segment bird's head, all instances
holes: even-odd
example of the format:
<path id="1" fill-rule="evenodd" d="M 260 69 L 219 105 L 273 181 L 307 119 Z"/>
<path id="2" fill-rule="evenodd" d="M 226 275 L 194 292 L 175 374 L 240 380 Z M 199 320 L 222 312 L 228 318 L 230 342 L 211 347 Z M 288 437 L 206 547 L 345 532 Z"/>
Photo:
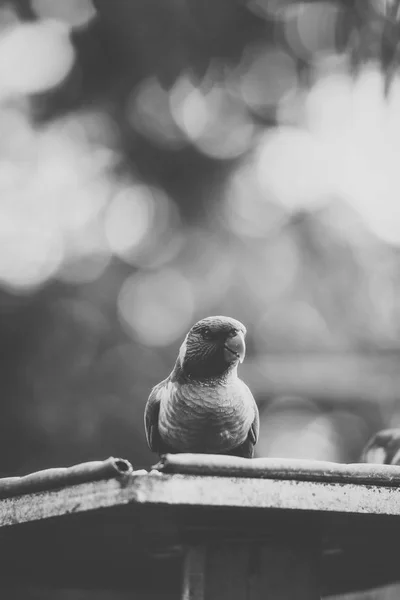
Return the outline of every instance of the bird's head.
<path id="1" fill-rule="evenodd" d="M 245 341 L 246 329 L 242 323 L 232 318 L 221 316 L 212 316 L 197 322 L 189 331 L 180 349 L 178 359 L 179 365 L 185 376 L 198 380 L 217 379 L 236 369 L 239 362 L 243 362 L 245 355 Z"/>
<path id="2" fill-rule="evenodd" d="M 371 438 L 363 451 L 361 459 L 362 462 L 381 464 L 400 464 L 400 429 L 393 428 L 379 431 Z"/>

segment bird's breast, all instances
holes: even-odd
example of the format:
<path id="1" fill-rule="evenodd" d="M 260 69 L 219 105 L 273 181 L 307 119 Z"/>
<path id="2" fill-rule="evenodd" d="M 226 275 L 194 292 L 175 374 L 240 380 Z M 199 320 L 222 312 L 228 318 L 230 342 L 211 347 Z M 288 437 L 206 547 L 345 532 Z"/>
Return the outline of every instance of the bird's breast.
<path id="1" fill-rule="evenodd" d="M 160 400 L 159 431 L 162 438 L 168 445 L 181 452 L 196 452 L 219 453 L 228 451 L 243 443 L 246 439 L 254 418 L 254 401 L 247 387 L 238 380 L 231 385 L 203 386 L 192 384 L 179 385 L 175 383 L 168 383 L 161 393 Z"/>

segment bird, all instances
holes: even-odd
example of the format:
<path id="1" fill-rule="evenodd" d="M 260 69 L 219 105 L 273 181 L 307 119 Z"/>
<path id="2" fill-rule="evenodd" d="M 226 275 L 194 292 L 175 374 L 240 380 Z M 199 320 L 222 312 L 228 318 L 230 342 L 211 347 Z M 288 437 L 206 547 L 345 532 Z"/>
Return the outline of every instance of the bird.
<path id="1" fill-rule="evenodd" d="M 395 465 L 400 465 L 400 428 L 390 428 L 381 430 L 374 434 L 365 447 L 361 456 L 361 462 L 369 463 Z"/>
<path id="2" fill-rule="evenodd" d="M 185 453 L 224 454 L 253 459 L 255 446 L 259 436 L 259 414 L 257 405 L 250 389 L 238 376 L 238 365 L 244 361 L 246 349 L 245 338 L 247 332 L 245 326 L 239 321 L 233 318 L 224 316 L 210 316 L 199 321 L 192 326 L 182 343 L 174 366 L 169 376 L 153 387 L 146 404 L 144 418 L 146 438 L 149 448 L 160 456 L 167 453 Z"/>

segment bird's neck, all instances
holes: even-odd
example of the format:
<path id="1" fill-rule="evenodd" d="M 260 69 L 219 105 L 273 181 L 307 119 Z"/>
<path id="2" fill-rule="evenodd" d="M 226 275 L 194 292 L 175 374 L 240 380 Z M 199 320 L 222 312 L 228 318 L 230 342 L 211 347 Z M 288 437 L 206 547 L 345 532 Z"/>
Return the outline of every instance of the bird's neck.
<path id="1" fill-rule="evenodd" d="M 237 364 L 233 364 L 225 371 L 221 374 L 210 376 L 194 374 L 187 371 L 183 368 L 179 357 L 178 356 L 174 368 L 171 373 L 170 378 L 171 382 L 176 382 L 180 384 L 189 383 L 198 383 L 202 385 L 226 385 L 238 378 L 237 371 Z"/>

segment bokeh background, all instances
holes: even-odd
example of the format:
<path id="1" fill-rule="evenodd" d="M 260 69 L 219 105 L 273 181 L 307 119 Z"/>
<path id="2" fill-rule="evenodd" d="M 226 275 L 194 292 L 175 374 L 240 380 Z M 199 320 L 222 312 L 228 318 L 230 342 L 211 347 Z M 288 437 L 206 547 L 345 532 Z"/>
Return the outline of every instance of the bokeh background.
<path id="1" fill-rule="evenodd" d="M 258 455 L 312 458 L 345 462 L 357 461 L 367 438 L 380 427 L 400 425 L 400 98 L 398 2 L 363 0 L 297 2 L 293 0 L 9 0 L 0 4 L 0 476 L 121 455 L 140 468 L 157 460 L 146 448 L 142 412 L 151 387 L 169 373 L 185 333 L 197 319 L 213 314 L 226 314 L 242 320 L 248 328 L 248 355 L 240 372 L 256 395 L 262 418 Z"/>
<path id="2" fill-rule="evenodd" d="M 156 461 L 145 445 L 142 412 L 151 387 L 169 373 L 184 335 L 194 321 L 211 314 L 228 314 L 243 321 L 248 329 L 248 355 L 240 372 L 255 394 L 262 415 L 258 456 L 300 457 L 345 462 L 358 461 L 362 447 L 373 432 L 385 426 L 400 426 L 400 152 L 399 1 L 393 0 L 0 0 L 0 476 L 19 475 L 38 469 L 121 455 L 140 468 Z M 127 599 L 127 595 L 109 592 L 31 592 L 6 591 L 8 599 Z M 362 598 L 398 598 L 398 590 L 367 594 Z"/>

